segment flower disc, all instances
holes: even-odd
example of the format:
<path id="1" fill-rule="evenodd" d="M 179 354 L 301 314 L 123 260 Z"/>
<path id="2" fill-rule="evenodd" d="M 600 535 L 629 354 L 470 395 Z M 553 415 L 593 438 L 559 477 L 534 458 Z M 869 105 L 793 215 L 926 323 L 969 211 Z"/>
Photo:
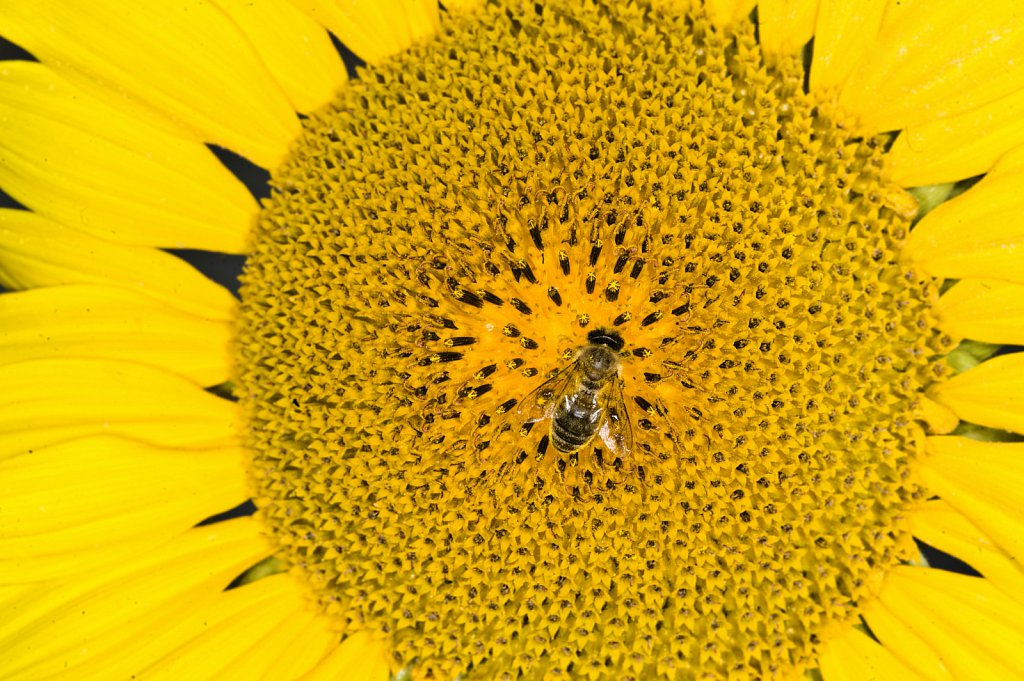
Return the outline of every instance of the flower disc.
<path id="1" fill-rule="evenodd" d="M 918 206 L 880 174 L 885 140 L 859 139 L 844 130 L 841 114 L 806 94 L 800 61 L 763 58 L 750 22 L 722 31 L 701 15 L 642 2 L 555 0 L 541 4 L 498 1 L 472 17 L 449 21 L 441 36 L 360 75 L 328 109 L 310 117 L 261 215 L 243 285 L 239 383 L 247 418 L 257 504 L 287 560 L 346 632 L 370 629 L 388 636 L 397 665 L 414 665 L 415 678 L 655 678 L 775 678 L 803 668 L 828 628 L 848 622 L 890 568 L 913 554 L 901 513 L 920 492 L 913 469 L 924 431 L 914 418 L 921 389 L 939 377 L 945 340 L 932 331 L 937 284 L 901 266 L 898 252 Z M 576 452 L 552 447 L 550 404 L 573 389 L 559 379 L 593 338 L 621 339 L 617 371 L 601 384 L 600 426 L 629 429 L 629 447 L 614 448 L 598 433 Z M 620 421 L 608 422 L 621 390 Z"/>

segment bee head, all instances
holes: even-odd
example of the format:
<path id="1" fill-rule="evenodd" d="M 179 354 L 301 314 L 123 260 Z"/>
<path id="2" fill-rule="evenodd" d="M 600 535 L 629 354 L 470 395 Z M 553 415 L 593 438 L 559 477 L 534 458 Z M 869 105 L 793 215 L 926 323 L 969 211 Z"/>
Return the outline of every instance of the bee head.
<path id="1" fill-rule="evenodd" d="M 621 351 L 624 346 L 625 342 L 621 336 L 616 331 L 600 328 L 589 332 L 587 336 L 588 342 L 593 345 L 597 345 L 606 347 L 616 352 Z"/>

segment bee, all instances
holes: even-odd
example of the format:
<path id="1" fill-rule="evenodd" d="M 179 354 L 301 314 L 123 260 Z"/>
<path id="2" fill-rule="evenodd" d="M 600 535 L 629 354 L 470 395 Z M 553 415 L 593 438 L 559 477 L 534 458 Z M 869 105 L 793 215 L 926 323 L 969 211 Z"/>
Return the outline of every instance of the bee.
<path id="1" fill-rule="evenodd" d="M 620 457 L 628 455 L 633 447 L 633 430 L 624 401 L 619 352 L 625 343 L 617 333 L 596 329 L 588 334 L 588 343 L 579 350 L 574 361 L 542 384 L 523 400 L 517 412 L 526 424 L 549 420 L 549 439 L 555 449 L 564 454 L 576 453 L 598 436 L 613 454 Z"/>

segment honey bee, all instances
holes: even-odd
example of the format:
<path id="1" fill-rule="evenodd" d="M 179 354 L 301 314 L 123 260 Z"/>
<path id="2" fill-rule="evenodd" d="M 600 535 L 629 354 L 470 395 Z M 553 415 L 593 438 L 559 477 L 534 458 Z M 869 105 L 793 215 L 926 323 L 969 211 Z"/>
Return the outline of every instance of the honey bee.
<path id="1" fill-rule="evenodd" d="M 619 352 L 625 343 L 616 332 L 596 330 L 588 333 L 588 343 L 579 350 L 574 361 L 542 384 L 523 400 L 517 412 L 527 424 L 549 419 L 549 439 L 555 449 L 564 454 L 571 454 L 580 450 L 598 436 L 612 453 L 620 457 L 628 455 L 633 447 L 633 430 L 624 401 Z"/>

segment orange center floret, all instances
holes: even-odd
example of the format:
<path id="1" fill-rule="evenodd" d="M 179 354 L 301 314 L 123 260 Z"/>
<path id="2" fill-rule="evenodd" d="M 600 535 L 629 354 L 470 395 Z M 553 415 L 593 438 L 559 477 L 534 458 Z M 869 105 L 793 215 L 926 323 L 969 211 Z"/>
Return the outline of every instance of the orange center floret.
<path id="1" fill-rule="evenodd" d="M 348 631 L 367 628 L 388 634 L 398 665 L 414 665 L 414 678 L 632 678 L 769 678 L 803 668 L 827 627 L 847 621 L 889 568 L 912 554 L 900 514 L 919 491 L 911 474 L 922 431 L 912 418 L 920 390 L 938 375 L 942 343 L 931 330 L 936 284 L 908 272 L 897 259 L 916 205 L 880 178 L 881 143 L 853 138 L 803 88 L 804 72 L 798 60 L 764 63 L 751 24 L 723 33 L 701 17 L 612 0 L 601 2 L 496 3 L 472 18 L 450 22 L 443 36 L 362 74 L 328 110 L 310 118 L 263 214 L 244 282 L 239 382 L 248 420 L 258 505 L 288 561 L 306 577 L 322 606 Z M 594 374 L 589 384 L 603 410 L 583 446 L 552 445 L 553 400 L 582 395 L 577 363 L 597 335 L 614 353 L 614 370 Z M 628 426 L 629 440 L 607 439 Z"/>

